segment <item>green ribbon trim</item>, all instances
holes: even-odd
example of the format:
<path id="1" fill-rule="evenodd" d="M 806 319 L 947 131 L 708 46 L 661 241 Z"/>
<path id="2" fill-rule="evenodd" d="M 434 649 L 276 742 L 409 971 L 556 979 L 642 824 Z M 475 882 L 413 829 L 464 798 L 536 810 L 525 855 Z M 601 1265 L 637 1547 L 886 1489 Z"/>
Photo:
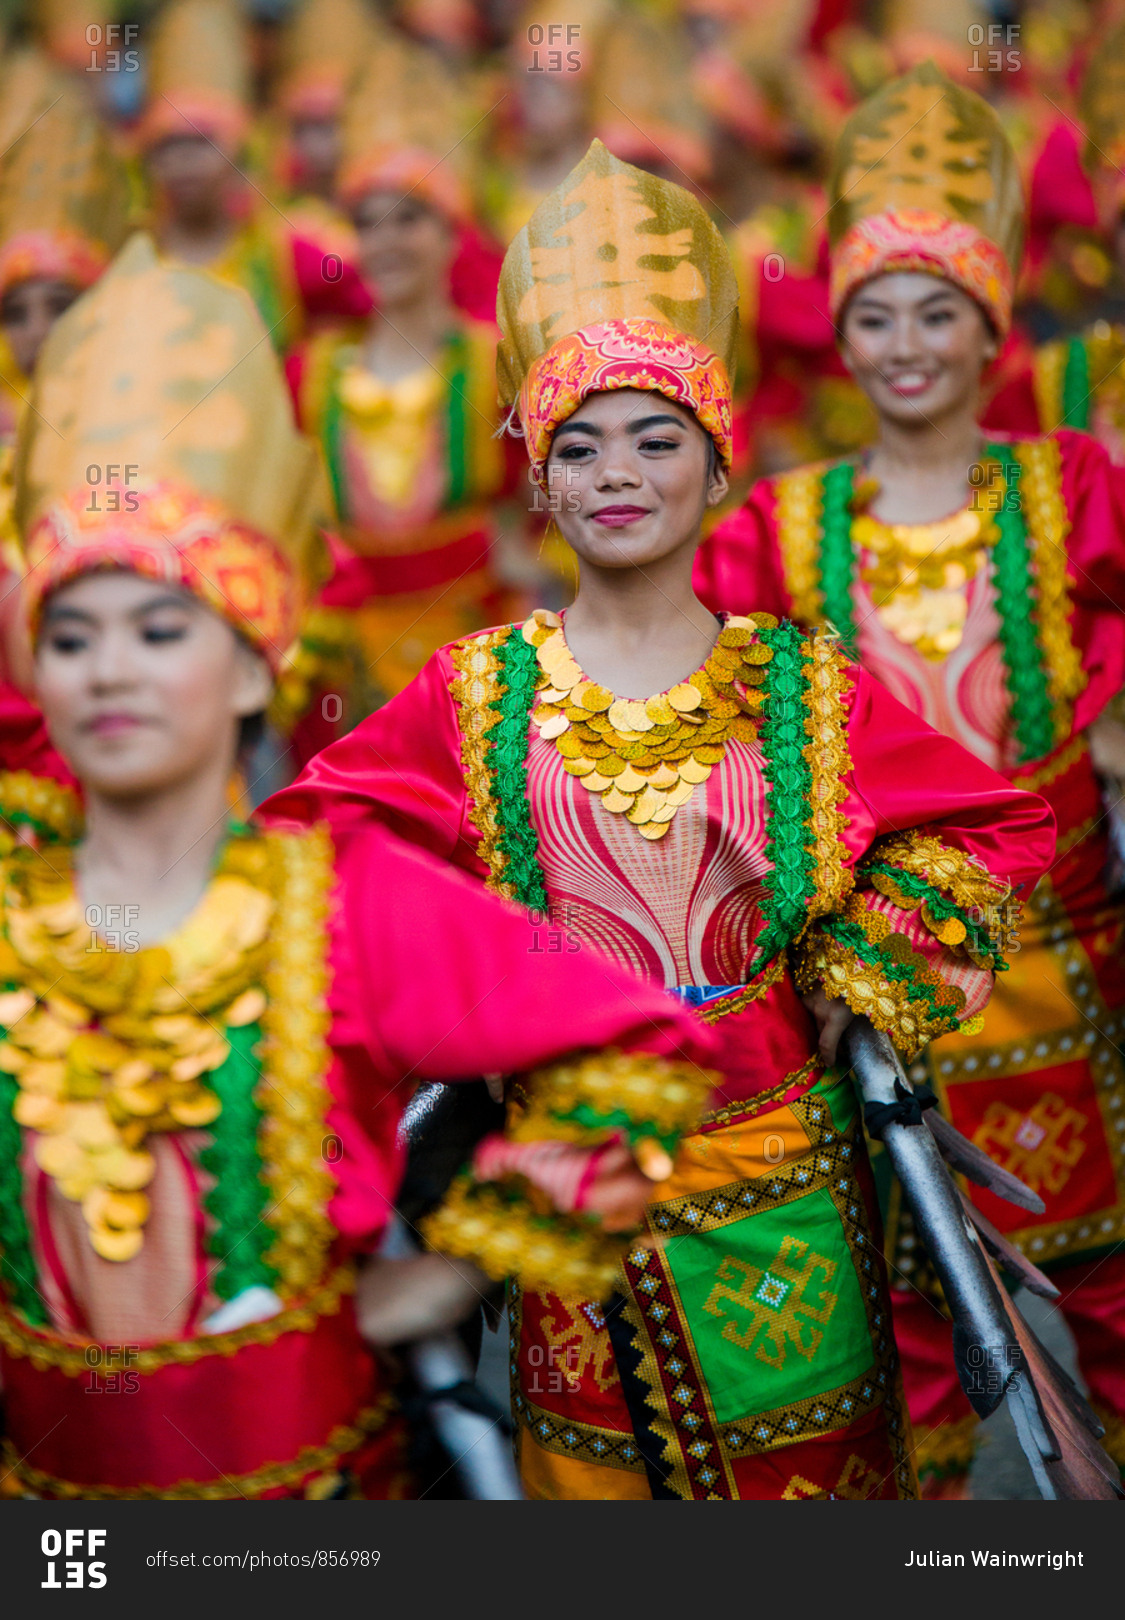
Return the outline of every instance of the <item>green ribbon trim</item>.
<path id="1" fill-rule="evenodd" d="M 986 929 L 974 920 L 969 912 L 950 899 L 924 877 L 908 872 L 890 862 L 875 861 L 862 864 L 860 870 L 866 874 L 878 873 L 890 877 L 901 890 L 927 907 L 939 922 L 955 917 L 966 927 L 967 943 L 973 951 L 990 958 L 993 972 L 1008 971 L 1009 965 L 999 953 Z"/>
<path id="2" fill-rule="evenodd" d="M 933 1018 L 945 1024 L 948 1030 L 959 1028 L 959 1020 L 949 1007 L 936 1001 L 936 988 L 917 979 L 911 966 L 888 955 L 881 946 L 870 939 L 859 925 L 837 914 L 827 914 L 823 920 L 824 933 L 842 946 L 853 951 L 867 966 L 876 968 L 889 981 L 907 985 L 913 997 L 927 1006 Z"/>
<path id="3" fill-rule="evenodd" d="M 614 1109 L 607 1113 L 597 1110 L 587 1103 L 580 1103 L 571 1111 L 555 1113 L 555 1117 L 565 1124 L 576 1124 L 592 1132 L 610 1130 L 622 1133 L 633 1147 L 642 1139 L 657 1139 L 669 1154 L 674 1153 L 681 1134 L 676 1131 L 664 1134 L 656 1132 L 651 1124 L 639 1123 L 622 1109 Z"/>
<path id="4" fill-rule="evenodd" d="M 262 1034 L 257 1023 L 224 1031 L 231 1050 L 223 1064 L 207 1076 L 208 1085 L 220 1099 L 221 1112 L 211 1126 L 211 1144 L 200 1153 L 201 1166 L 216 1180 L 203 1202 L 215 1225 L 206 1238 L 208 1251 L 220 1261 L 210 1285 L 219 1298 L 227 1301 L 253 1285 L 273 1287 L 278 1273 L 266 1263 L 263 1255 L 275 1236 L 264 1220 L 269 1194 L 263 1178 L 258 1138 L 263 1111 L 254 1097 L 261 1071 L 255 1053 Z"/>
<path id="5" fill-rule="evenodd" d="M 350 521 L 350 511 L 343 462 L 343 408 L 339 393 L 340 355 L 339 350 L 333 360 L 332 373 L 326 390 L 321 427 L 321 439 L 333 497 L 334 507 L 340 521 Z"/>
<path id="6" fill-rule="evenodd" d="M 997 538 L 992 551 L 993 568 L 1007 685 L 1010 696 L 1013 727 L 1020 750 L 1020 763 L 1048 756 L 1055 745 L 1053 717 L 1043 652 L 1035 619 L 1036 589 L 1033 578 L 1031 556 L 1019 489 L 1020 465 L 1008 444 L 988 444 L 985 451 L 1001 464 L 1006 486 L 1002 508 L 996 515 Z M 1017 496 L 1013 507 L 1008 498 L 1014 490 Z"/>
<path id="7" fill-rule="evenodd" d="M 538 859 L 538 837 L 531 820 L 527 792 L 527 758 L 529 721 L 539 670 L 536 651 L 512 625 L 505 641 L 494 650 L 501 669 L 503 692 L 489 705 L 500 714 L 500 724 L 492 729 L 488 760 L 499 817 L 498 846 L 506 860 L 505 878 L 513 885 L 517 897 L 526 907 L 546 912 L 550 904 Z"/>
<path id="8" fill-rule="evenodd" d="M 803 931 L 815 887 L 816 859 L 810 832 L 812 773 L 804 752 L 808 740 L 805 725 L 808 709 L 804 660 L 805 636 L 787 620 L 774 629 L 759 630 L 759 638 L 774 654 L 766 669 L 767 677 L 759 736 L 766 779 L 767 842 L 764 849 L 772 869 L 766 874 L 762 911 L 766 925 L 758 941 L 756 955 L 746 974 L 751 982 Z"/>
<path id="9" fill-rule="evenodd" d="M 22 1136 L 12 1112 L 19 1090 L 17 1079 L 6 1073 L 0 1073 L 0 1275 L 12 1306 L 33 1326 L 42 1327 L 48 1325 L 48 1316 L 38 1285 L 38 1273 L 32 1254 L 29 1229 L 23 1203 L 23 1179 L 21 1167 Z"/>
<path id="10" fill-rule="evenodd" d="M 1091 394 L 1089 372 L 1089 357 L 1084 339 L 1080 336 L 1072 336 L 1067 342 L 1061 392 L 1061 425 L 1069 428 L 1086 431 L 1089 425 L 1091 405 Z"/>
<path id="11" fill-rule="evenodd" d="M 855 554 L 851 537 L 854 466 L 845 461 L 828 468 L 822 476 L 822 538 L 819 562 L 819 584 L 824 616 L 835 629 L 850 656 L 855 656 L 857 629 L 855 622 L 853 597 Z"/>
<path id="12" fill-rule="evenodd" d="M 447 437 L 448 486 L 443 506 L 450 508 L 462 504 L 468 491 L 470 464 L 468 435 L 470 406 L 467 394 L 469 379 L 469 347 L 466 335 L 460 331 L 454 331 L 448 336 L 443 372 L 448 378 Z"/>

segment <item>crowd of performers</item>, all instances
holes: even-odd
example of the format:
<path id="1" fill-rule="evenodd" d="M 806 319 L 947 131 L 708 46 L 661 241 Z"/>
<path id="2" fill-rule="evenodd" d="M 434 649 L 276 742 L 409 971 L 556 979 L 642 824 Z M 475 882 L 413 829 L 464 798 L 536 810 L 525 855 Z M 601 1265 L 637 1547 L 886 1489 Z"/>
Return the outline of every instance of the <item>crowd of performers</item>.
<path id="1" fill-rule="evenodd" d="M 31 7 L 0 56 L 0 1495 L 68 1498 L 387 1497 L 421 1494 L 401 1347 L 507 1302 L 515 1447 L 523 1493 L 537 1499 L 891 1499 L 965 1495 L 978 1421 L 954 1373 L 949 1312 L 884 1154 L 868 1140 L 840 1041 L 856 1016 L 884 1031 L 952 1124 L 1039 1196 L 1039 1216 L 975 1189 L 979 1209 L 1055 1284 L 1108 1455 L 1125 1468 L 1125 334 L 1125 10 L 1045 0 L 1003 18 L 956 3 L 574 0 L 529 8 L 470 0 L 299 0 L 278 18 L 226 0 L 174 0 L 126 21 L 54 0 Z M 404 1178 L 403 1113 L 420 1084 L 489 1088 L 492 1126 L 420 1222 L 428 1247 L 403 1259 L 381 1253 Z"/>

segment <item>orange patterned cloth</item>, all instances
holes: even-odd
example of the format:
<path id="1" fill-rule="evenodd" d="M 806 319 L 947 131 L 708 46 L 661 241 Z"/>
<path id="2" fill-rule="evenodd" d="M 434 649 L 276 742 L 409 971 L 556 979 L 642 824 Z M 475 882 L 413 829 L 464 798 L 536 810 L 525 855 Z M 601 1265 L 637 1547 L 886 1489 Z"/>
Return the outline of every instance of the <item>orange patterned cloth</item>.
<path id="1" fill-rule="evenodd" d="M 1013 278 L 1008 262 L 999 247 L 971 225 L 928 209 L 891 209 L 856 221 L 832 251 L 830 302 L 833 319 L 838 321 L 848 300 L 861 285 L 881 275 L 901 271 L 923 271 L 954 283 L 980 304 L 1002 337 L 1011 325 Z"/>
<path id="2" fill-rule="evenodd" d="M 122 484 L 79 489 L 53 504 L 34 526 L 27 543 L 27 571 L 21 587 L 34 634 L 47 595 L 83 573 L 106 568 L 123 568 L 191 591 L 250 640 L 276 673 L 297 633 L 302 594 L 292 563 L 270 538 L 234 518 L 215 501 L 166 482 L 144 489 Z"/>
<path id="3" fill-rule="evenodd" d="M 0 253 L 0 294 L 24 280 L 39 278 L 63 281 L 84 290 L 95 282 L 106 266 L 109 256 L 102 246 L 77 232 L 44 230 L 23 231 L 5 241 Z"/>
<path id="4" fill-rule="evenodd" d="M 541 482 L 554 431 L 591 393 L 627 388 L 656 391 L 690 409 L 713 439 L 724 467 L 730 469 L 732 450 L 731 385 L 725 363 L 701 342 L 649 318 L 623 318 L 591 324 L 564 337 L 533 362 L 520 390 L 517 407 L 535 477 Z"/>

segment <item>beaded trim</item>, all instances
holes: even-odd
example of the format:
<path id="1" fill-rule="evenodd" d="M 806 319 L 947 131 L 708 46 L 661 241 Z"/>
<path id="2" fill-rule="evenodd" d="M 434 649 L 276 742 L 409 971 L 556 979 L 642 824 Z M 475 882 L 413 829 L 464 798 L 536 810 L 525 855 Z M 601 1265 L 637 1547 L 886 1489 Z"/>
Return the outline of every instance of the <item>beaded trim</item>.
<path id="1" fill-rule="evenodd" d="M 811 769 L 811 822 L 815 841 L 816 891 L 808 911 L 809 918 L 838 908 L 854 886 L 854 876 L 848 861 L 848 849 L 843 836 L 850 819 L 837 807 L 849 795 L 843 779 L 852 767 L 847 738 L 847 717 L 844 700 L 853 685 L 849 663 L 836 641 L 818 634 L 807 641 L 805 655 L 808 714 L 803 725 L 811 739 L 804 752 Z"/>
<path id="2" fill-rule="evenodd" d="M 607 1234 L 588 1219 L 555 1211 L 543 1215 L 514 1186 L 477 1182 L 466 1173 L 455 1180 L 439 1206 L 422 1220 L 420 1230 L 428 1246 L 443 1253 L 472 1261 L 498 1282 L 513 1277 L 521 1288 L 578 1300 L 602 1300 L 619 1286 L 621 1254 L 629 1239 L 629 1233 Z"/>
<path id="3" fill-rule="evenodd" d="M 910 1059 L 930 1040 L 959 1027 L 959 1015 L 965 1004 L 964 992 L 948 984 L 914 949 L 908 938 L 894 932 L 886 916 L 868 911 L 862 895 L 852 895 L 844 916 L 827 916 L 799 947 L 793 975 L 799 990 L 812 993 L 821 984 L 829 998 L 842 998 L 854 1013 L 866 1015 L 876 1027 L 889 1034 L 897 1047 Z"/>
<path id="4" fill-rule="evenodd" d="M 327 1036 L 330 1025 L 327 925 L 334 874 L 333 846 L 326 828 L 319 826 L 299 835 L 266 834 L 280 868 L 278 902 L 271 931 L 269 967 L 265 975 L 266 1007 L 263 1015 L 262 1076 L 256 1099 L 264 1114 L 261 1136 L 264 1177 L 273 1199 L 265 1218 L 275 1237 L 264 1259 L 277 1273 L 281 1297 L 292 1299 L 310 1291 L 322 1277 L 334 1232 L 326 1211 L 336 1183 L 322 1156 L 330 1098 L 326 1078 L 331 1059 Z"/>
<path id="5" fill-rule="evenodd" d="M 1083 691 L 1087 679 L 1070 633 L 1071 607 L 1067 572 L 1066 540 L 1072 528 L 1061 491 L 1061 454 L 1058 441 L 1050 438 L 1016 445 L 1016 455 L 1023 470 L 1022 485 L 1026 493 L 1026 520 L 1037 576 L 1036 611 L 1052 710 L 1056 746 L 1067 739 L 1073 730 L 1073 700 Z"/>
<path id="6" fill-rule="evenodd" d="M 510 626 L 457 643 L 450 651 L 456 672 L 449 686 L 456 705 L 461 736 L 461 761 L 470 802 L 468 817 L 479 836 L 477 855 L 488 870 L 487 887 L 508 899 L 515 898 L 515 887 L 507 876 L 507 857 L 501 846 L 502 828 L 498 820 L 498 809 L 493 793 L 492 775 L 488 759 L 491 741 L 487 734 L 501 721 L 495 704 L 500 694 L 502 666 L 498 654 L 510 635 Z"/>
<path id="7" fill-rule="evenodd" d="M 820 586 L 820 538 L 823 503 L 823 464 L 795 470 L 779 476 L 775 483 L 777 528 L 786 585 L 794 618 L 805 624 L 817 624 L 823 620 L 824 614 Z"/>
<path id="8" fill-rule="evenodd" d="M 141 1486 L 135 1487 L 98 1486 L 61 1479 L 36 1468 L 19 1458 L 10 1442 L 3 1441 L 3 1458 L 10 1472 L 31 1490 L 59 1499 L 120 1500 L 154 1499 L 177 1500 L 213 1500 L 259 1497 L 272 1490 L 298 1484 L 308 1476 L 336 1468 L 340 1462 L 385 1426 L 397 1407 L 392 1395 L 385 1393 L 376 1405 L 360 1411 L 354 1425 L 335 1425 L 323 1446 L 303 1448 L 289 1463 L 268 1463 L 249 1473 L 207 1481 L 182 1480 L 172 1487 Z"/>
<path id="9" fill-rule="evenodd" d="M 572 1061 L 563 1061 L 533 1072 L 526 1085 L 527 1108 L 509 1132 L 513 1140 L 529 1141 L 561 1136 L 590 1141 L 591 1132 L 623 1129 L 632 1137 L 656 1135 L 672 1145 L 697 1122 L 703 1104 L 719 1082 L 719 1076 L 694 1064 L 674 1062 L 646 1052 L 629 1053 L 607 1048 Z"/>
<path id="10" fill-rule="evenodd" d="M 1081 732 L 1072 738 L 1069 744 L 1035 769 L 1013 775 L 1012 785 L 1026 791 L 1037 791 L 1053 782 L 1065 774 L 1088 753 L 1088 744 L 1085 734 Z"/>

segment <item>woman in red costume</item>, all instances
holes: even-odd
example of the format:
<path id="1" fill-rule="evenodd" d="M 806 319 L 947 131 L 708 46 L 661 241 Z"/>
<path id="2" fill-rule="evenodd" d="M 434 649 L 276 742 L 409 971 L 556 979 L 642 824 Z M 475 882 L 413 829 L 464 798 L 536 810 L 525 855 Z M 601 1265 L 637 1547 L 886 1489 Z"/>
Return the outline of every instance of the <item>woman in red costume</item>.
<path id="1" fill-rule="evenodd" d="M 1034 1188 L 1047 1206 L 1039 1220 L 982 1192 L 980 1206 L 1037 1265 L 1064 1264 L 1062 1308 L 1078 1339 L 1080 1363 L 1118 1461 L 1125 1459 L 1125 1259 L 1112 1253 L 1125 1231 L 1125 1139 L 1116 1104 L 1125 1076 L 1119 1043 L 1125 991 L 1121 906 L 1107 892 L 1107 820 L 1087 739 L 1125 675 L 1125 542 L 1116 481 L 1103 448 L 1073 431 L 1012 442 L 982 432 L 976 415 L 981 374 L 1005 336 L 1019 251 L 1020 197 L 1013 156 L 989 108 L 927 65 L 888 86 L 854 115 L 842 138 L 835 179 L 833 303 L 846 362 L 880 416 L 879 440 L 858 460 L 805 468 L 761 484 L 701 553 L 696 581 L 706 600 L 785 613 L 810 626 L 827 623 L 900 701 L 1017 786 L 1043 792 L 1056 812 L 1060 836 L 1053 865 L 1035 893 L 1010 969 L 998 982 L 981 1035 L 949 1034 L 920 1058 L 917 1072 L 933 1081 L 954 1124 Z M 918 1265 L 908 1246 L 894 1255 L 896 1324 L 923 1466 L 939 1489 L 960 1491 L 972 1455 L 975 1421 L 944 1362 L 948 1328 L 914 1286 Z"/>
<path id="2" fill-rule="evenodd" d="M 324 448 L 335 508 L 334 572 L 304 633 L 305 660 L 311 676 L 343 693 L 347 720 L 352 723 L 407 685 L 438 645 L 492 622 L 506 610 L 506 596 L 494 569 L 495 520 L 490 507 L 516 482 L 517 462 L 497 430 L 494 328 L 456 308 L 453 270 L 473 213 L 462 135 L 469 122 L 458 88 L 436 58 L 410 42 L 391 39 L 376 48 L 354 93 L 345 120 L 341 199 L 356 226 L 362 268 L 377 297 L 377 309 L 362 323 L 322 334 L 292 358 L 290 373 L 301 424 Z M 351 649 L 353 668 L 332 670 Z M 299 714 L 305 695 L 298 687 L 291 706 Z M 311 739 L 302 732 L 297 747 L 307 756 Z"/>
<path id="3" fill-rule="evenodd" d="M 430 1254 L 369 1295 L 356 1266 L 379 1245 L 402 1172 L 395 1125 L 418 1079 L 525 1070 L 526 1114 L 510 1138 L 486 1139 L 487 1179 L 463 1178 L 461 1245 L 541 1283 L 544 1273 L 596 1288 L 629 1239 L 650 1184 L 636 1164 L 661 1167 L 712 1084 L 710 1039 L 662 995 L 589 958 L 532 955 L 526 920 L 377 827 L 335 849 L 325 829 L 266 835 L 231 822 L 225 791 L 241 738 L 261 714 L 314 573 L 314 453 L 294 431 L 282 376 L 247 299 L 201 272 L 164 267 L 140 237 L 49 339 L 21 443 L 18 501 L 38 691 L 53 734 L 83 785 L 86 823 L 64 835 L 44 816 L 39 847 L 5 840 L 0 958 L 0 1366 L 6 1411 L 3 1470 L 7 1493 L 100 1499 L 388 1496 L 403 1493 L 402 1428 L 383 1370 L 365 1339 L 429 1323 L 472 1284 L 473 1268 Z M 89 512 L 84 471 L 95 443 L 137 471 L 116 511 Z"/>
<path id="4" fill-rule="evenodd" d="M 534 1497 L 707 1498 L 903 1497 L 915 1491 L 876 1237 L 868 1167 L 851 1086 L 832 1066 L 838 1034 L 857 1008 L 891 1032 L 907 1054 L 981 1011 L 1001 943 L 972 921 L 968 907 L 997 906 L 1038 875 L 1053 843 L 1048 812 L 909 714 L 823 636 L 808 637 L 768 615 L 713 617 L 691 592 L 691 567 L 705 511 L 724 497 L 731 454 L 729 360 L 738 327 L 734 275 L 725 246 L 700 204 L 681 188 L 627 166 L 597 143 L 509 248 L 501 281 L 499 374 L 560 527 L 580 560 L 580 590 L 573 608 L 461 640 L 437 654 L 410 688 L 319 757 L 266 815 L 357 828 L 375 817 L 532 910 L 545 952 L 593 950 L 681 996 L 720 1036 L 725 1079 L 648 1210 L 648 1231 L 666 1247 L 635 1247 L 626 1258 L 624 1298 L 574 1305 L 547 1291 L 513 1290 L 520 1459 L 525 1488 Z"/>

